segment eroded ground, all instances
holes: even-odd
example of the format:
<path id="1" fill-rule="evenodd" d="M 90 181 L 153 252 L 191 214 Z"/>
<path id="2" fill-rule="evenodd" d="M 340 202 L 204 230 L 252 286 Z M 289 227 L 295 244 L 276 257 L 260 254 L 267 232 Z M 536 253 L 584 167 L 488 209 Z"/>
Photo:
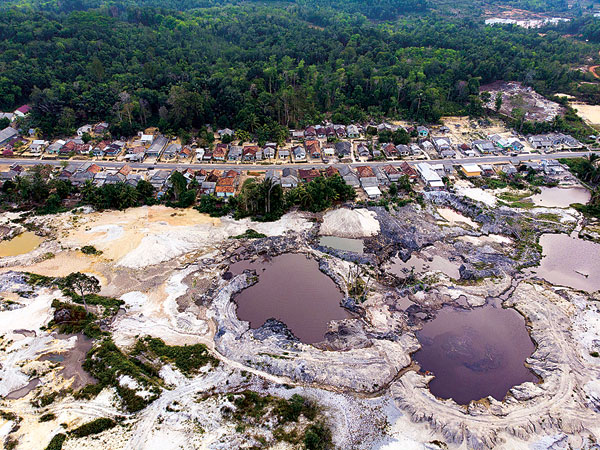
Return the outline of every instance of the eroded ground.
<path id="1" fill-rule="evenodd" d="M 27 223 L 46 239 L 29 253 L 1 258 L 0 364 L 0 438 L 19 449 L 44 449 L 55 435 L 65 434 L 64 449 L 307 448 L 307 436 L 329 426 L 334 446 L 341 449 L 474 448 L 593 448 L 600 433 L 600 351 L 598 295 L 553 285 L 523 272 L 540 261 L 539 236 L 544 233 L 594 233 L 572 208 L 518 208 L 506 203 L 472 190 L 458 194 L 428 193 L 423 205 L 411 204 L 398 209 L 338 210 L 320 216 L 294 212 L 273 223 L 213 219 L 193 211 L 153 207 L 101 213 L 86 211 L 19 220 L 17 215 L 5 214 L 2 222 L 14 234 Z M 465 405 L 432 396 L 426 385 L 432 376 L 419 369 L 410 356 L 421 347 L 415 333 L 444 306 L 469 310 L 489 303 L 518 310 L 536 347 L 525 363 L 540 380 L 513 387 L 502 401 L 491 397 Z M 232 274 L 228 266 L 238 261 L 272 258 L 285 253 L 301 253 L 319 262 L 319 268 L 336 283 L 350 318 L 332 322 L 322 341 L 312 345 L 303 344 L 277 319 L 253 330 L 236 316 L 235 294 L 260 281 L 260 273 L 250 270 Z M 33 285 L 26 272 L 60 278 L 76 270 L 94 275 L 102 282 L 101 295 L 123 300 L 119 312 L 98 322 L 123 355 L 135 357 L 137 368 L 110 362 L 116 383 L 81 399 L 81 385 L 90 382 L 77 357 L 77 337 L 58 335 L 50 322 L 56 318 L 52 300 L 70 301 L 55 285 Z M 160 359 L 138 342 L 147 335 L 173 346 L 204 344 L 214 361 L 187 372 L 175 359 Z M 319 246 L 320 234 L 365 239 L 363 255 Z M 115 420 L 109 429 L 83 438 L 69 432 L 100 417 Z M 390 270 L 395 261 L 408 261 L 415 254 L 427 261 L 417 269 Z M 458 268 L 457 281 L 432 266 L 434 261 L 448 261 Z M 291 416 L 284 413 L 297 394 L 306 402 Z M 250 228 L 267 236 L 255 239 L 232 239 Z M 83 254 L 82 246 L 93 245 L 101 254 Z M 102 307 L 91 306 L 100 317 Z"/>

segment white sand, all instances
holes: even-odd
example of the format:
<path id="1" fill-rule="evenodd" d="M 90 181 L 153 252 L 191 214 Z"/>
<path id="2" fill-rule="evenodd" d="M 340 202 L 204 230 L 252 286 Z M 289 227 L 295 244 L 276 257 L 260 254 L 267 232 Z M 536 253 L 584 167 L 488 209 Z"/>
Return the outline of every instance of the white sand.
<path id="1" fill-rule="evenodd" d="M 360 238 L 372 236 L 378 234 L 380 230 L 380 225 L 374 212 L 363 209 L 356 209 L 352 210 L 345 208 L 340 208 L 328 212 L 324 215 L 319 234 L 323 235 L 347 238 Z"/>

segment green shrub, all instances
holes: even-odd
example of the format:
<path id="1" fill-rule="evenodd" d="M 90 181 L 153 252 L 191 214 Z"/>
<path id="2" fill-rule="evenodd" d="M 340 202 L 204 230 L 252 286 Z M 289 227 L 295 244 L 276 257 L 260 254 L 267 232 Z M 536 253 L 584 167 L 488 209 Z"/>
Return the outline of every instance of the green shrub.
<path id="1" fill-rule="evenodd" d="M 91 435 L 100 433 L 108 429 L 114 428 L 117 424 L 113 419 L 107 418 L 98 418 L 79 427 L 75 429 L 71 432 L 73 436 L 80 438 Z"/>
<path id="2" fill-rule="evenodd" d="M 45 450 L 61 450 L 64 442 L 65 441 L 67 436 L 63 433 L 59 433 L 59 434 L 54 435 Z"/>
<path id="3" fill-rule="evenodd" d="M 331 447 L 332 437 L 330 429 L 325 425 L 321 423 L 316 424 L 312 425 L 306 430 L 304 438 L 304 443 L 306 450 L 325 450 Z"/>
<path id="4" fill-rule="evenodd" d="M 56 419 L 56 415 L 52 413 L 46 413 L 39 418 L 39 422 L 47 422 Z"/>
<path id="5" fill-rule="evenodd" d="M 81 252 L 88 255 L 98 255 L 102 254 L 102 251 L 97 250 L 94 246 L 88 245 L 81 247 Z"/>

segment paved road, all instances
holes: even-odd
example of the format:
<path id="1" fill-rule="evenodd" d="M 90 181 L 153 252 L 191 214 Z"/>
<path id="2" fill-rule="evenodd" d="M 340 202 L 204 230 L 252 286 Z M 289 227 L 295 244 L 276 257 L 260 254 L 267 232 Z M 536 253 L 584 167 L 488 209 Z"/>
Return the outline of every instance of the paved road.
<path id="1" fill-rule="evenodd" d="M 189 168 L 196 169 L 216 169 L 227 170 L 231 169 L 250 170 L 263 170 L 270 169 L 326 167 L 331 165 L 335 167 L 346 166 L 357 166 L 368 165 L 373 167 L 391 164 L 397 165 L 404 161 L 371 161 L 366 163 L 359 162 L 326 164 L 322 162 L 315 162 L 280 164 L 261 164 L 201 163 L 168 163 L 164 162 L 156 163 L 128 163 L 133 169 L 147 169 L 151 168 L 164 169 L 185 169 Z M 476 164 L 505 163 L 512 160 L 525 161 L 533 161 L 563 158 L 572 158 L 586 156 L 592 153 L 600 153 L 596 151 L 579 151 L 575 152 L 561 152 L 549 154 L 522 154 L 514 157 L 506 156 L 485 156 L 469 158 L 441 159 L 422 161 L 406 161 L 412 166 L 420 162 L 426 162 L 432 164 L 440 163 L 461 164 Z M 25 166 L 30 166 L 40 164 L 47 164 L 57 166 L 65 163 L 65 160 L 49 160 L 12 158 L 8 159 L 0 158 L 0 164 L 17 164 Z M 92 161 L 101 166 L 107 168 L 122 167 L 126 162 L 118 161 Z M 70 163 L 90 162 L 90 160 L 72 160 L 66 161 Z"/>

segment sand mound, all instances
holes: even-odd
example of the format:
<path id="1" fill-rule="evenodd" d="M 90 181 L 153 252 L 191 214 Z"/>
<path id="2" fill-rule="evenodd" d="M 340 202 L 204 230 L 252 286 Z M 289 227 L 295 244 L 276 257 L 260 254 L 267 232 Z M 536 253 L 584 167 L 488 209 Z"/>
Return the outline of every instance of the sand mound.
<path id="1" fill-rule="evenodd" d="M 320 228 L 320 234 L 323 235 L 350 238 L 360 238 L 372 236 L 379 233 L 380 226 L 374 212 L 363 209 L 356 209 L 352 210 L 345 208 L 340 208 L 326 213 L 323 218 L 323 222 Z"/>

